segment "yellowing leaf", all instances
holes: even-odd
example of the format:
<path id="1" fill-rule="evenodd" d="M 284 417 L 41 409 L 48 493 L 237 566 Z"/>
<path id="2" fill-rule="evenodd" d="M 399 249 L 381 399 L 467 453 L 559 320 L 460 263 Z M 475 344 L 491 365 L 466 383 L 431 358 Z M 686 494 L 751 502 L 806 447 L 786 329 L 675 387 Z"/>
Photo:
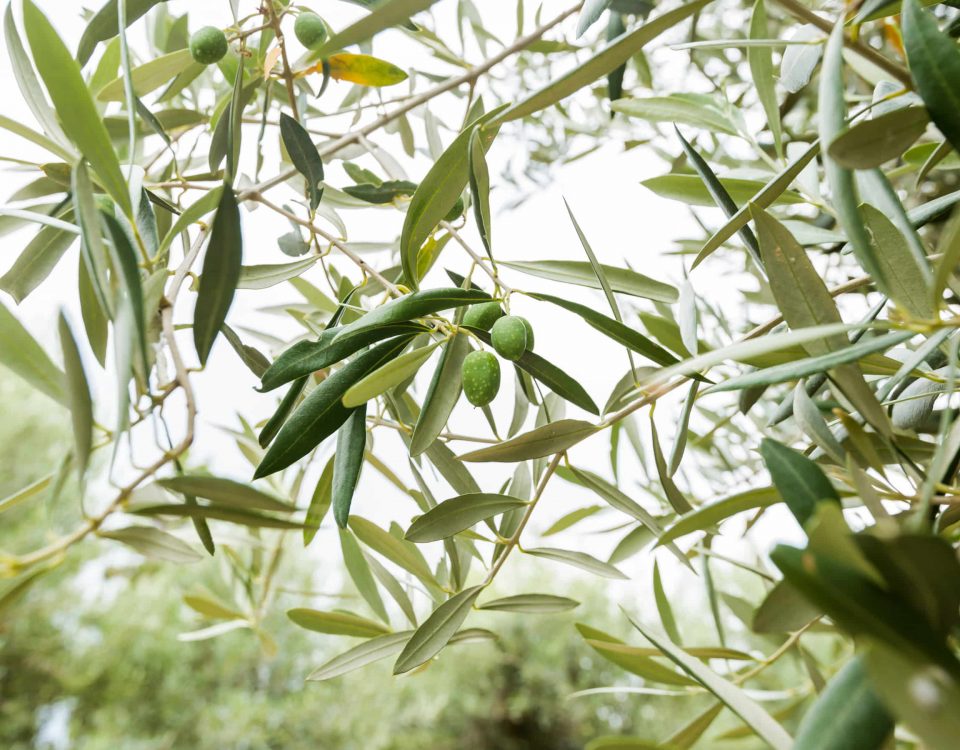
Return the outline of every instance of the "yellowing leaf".
<path id="1" fill-rule="evenodd" d="M 332 79 L 348 81 L 366 86 L 381 87 L 393 85 L 408 79 L 407 73 L 391 63 L 369 55 L 359 54 L 341 53 L 328 58 L 329 74 Z"/>

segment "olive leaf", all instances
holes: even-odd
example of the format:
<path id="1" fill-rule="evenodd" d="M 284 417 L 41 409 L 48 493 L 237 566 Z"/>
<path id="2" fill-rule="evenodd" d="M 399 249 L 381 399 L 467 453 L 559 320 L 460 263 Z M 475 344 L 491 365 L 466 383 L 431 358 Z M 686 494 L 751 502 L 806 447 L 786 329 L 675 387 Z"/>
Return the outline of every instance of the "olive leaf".
<path id="1" fill-rule="evenodd" d="M 225 184 L 211 229 L 199 285 L 193 328 L 195 346 L 201 363 L 205 364 L 215 341 L 227 317 L 239 280 L 242 264 L 243 242 L 239 209 L 234 191 Z"/>
<path id="2" fill-rule="evenodd" d="M 300 123 L 285 113 L 281 113 L 280 120 L 280 130 L 284 146 L 294 165 L 306 181 L 311 211 L 315 211 L 321 200 L 323 192 L 324 169 L 321 157 L 310 135 Z"/>

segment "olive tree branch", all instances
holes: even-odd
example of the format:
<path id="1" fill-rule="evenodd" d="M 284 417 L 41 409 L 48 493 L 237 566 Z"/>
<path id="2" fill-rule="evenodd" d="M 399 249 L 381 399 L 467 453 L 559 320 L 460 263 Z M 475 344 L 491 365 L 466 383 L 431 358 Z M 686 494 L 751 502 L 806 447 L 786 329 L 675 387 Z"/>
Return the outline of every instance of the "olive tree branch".
<path id="1" fill-rule="evenodd" d="M 368 124 L 320 147 L 318 151 L 322 158 L 330 156 L 357 141 L 360 137 L 367 136 L 406 113 L 442 94 L 455 89 L 464 84 L 471 84 L 495 66 L 539 40 L 543 35 L 580 9 L 582 2 L 576 4 L 517 40 L 497 54 L 459 76 L 447 80 L 409 99 L 401 105 Z M 254 185 L 238 196 L 239 200 L 249 200 L 274 187 L 285 182 L 297 174 L 297 170 L 291 167 L 268 179 Z"/>
<path id="2" fill-rule="evenodd" d="M 486 587 L 490 585 L 503 566 L 513 549 L 519 546 L 520 538 L 545 490 L 548 483 L 558 467 L 565 453 L 561 451 L 554 455 L 541 480 L 532 499 L 526 508 L 523 516 L 516 530 L 505 543 L 503 552 L 490 569 L 482 585 Z"/>
<path id="3" fill-rule="evenodd" d="M 402 293 L 398 287 L 387 279 L 347 246 L 343 241 L 320 228 L 310 221 L 302 218 L 282 207 L 275 204 L 259 193 L 248 194 L 243 199 L 256 201 L 293 222 L 306 228 L 313 233 L 321 237 L 335 247 L 361 269 L 364 273 L 380 282 L 392 296 L 401 296 Z"/>
<path id="4" fill-rule="evenodd" d="M 190 268 L 198 256 L 206 235 L 206 230 L 201 230 L 197 238 L 172 276 L 167 292 L 161 302 L 161 332 L 175 369 L 175 384 L 184 394 L 186 413 L 185 435 L 177 445 L 167 450 L 151 464 L 145 468 L 132 480 L 121 488 L 104 510 L 88 519 L 76 529 L 44 547 L 13 559 L 13 565 L 17 567 L 28 567 L 63 554 L 74 544 L 97 532 L 104 522 L 121 507 L 137 488 L 167 465 L 185 453 L 193 442 L 197 408 L 188 370 L 183 360 L 175 335 L 173 320 L 174 307 Z"/>

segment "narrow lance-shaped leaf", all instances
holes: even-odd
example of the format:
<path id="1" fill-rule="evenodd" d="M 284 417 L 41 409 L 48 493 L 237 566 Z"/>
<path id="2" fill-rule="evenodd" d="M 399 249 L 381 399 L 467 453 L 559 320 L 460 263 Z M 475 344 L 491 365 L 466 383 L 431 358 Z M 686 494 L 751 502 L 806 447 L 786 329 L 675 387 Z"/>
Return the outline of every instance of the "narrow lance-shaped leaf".
<path id="1" fill-rule="evenodd" d="M 432 508 L 412 523 L 406 534 L 406 539 L 418 543 L 437 541 L 451 536 L 471 527 L 478 522 L 526 505 L 525 500 L 500 494 L 482 493 L 471 493 L 447 500 Z"/>
<path id="2" fill-rule="evenodd" d="M 747 50 L 747 58 L 758 97 L 765 112 L 778 157 L 782 157 L 782 137 L 779 106 L 777 101 L 771 48 L 763 46 L 749 46 Z M 765 39 L 769 37 L 765 0 L 757 0 L 753 8 L 748 36 L 752 39 Z"/>
<path id="3" fill-rule="evenodd" d="M 11 295 L 18 304 L 37 288 L 53 271 L 63 256 L 77 238 L 74 233 L 50 226 L 44 226 L 22 251 L 8 271 L 0 279 L 0 289 Z"/>
<path id="4" fill-rule="evenodd" d="M 302 125 L 285 113 L 280 114 L 280 130 L 284 146 L 293 164 L 306 181 L 311 210 L 315 211 L 321 200 L 323 191 L 322 184 L 324 177 L 323 163 L 310 135 Z"/>
<path id="5" fill-rule="evenodd" d="M 819 123 L 820 139 L 827 149 L 824 162 L 826 176 L 839 222 L 844 231 L 861 266 L 881 284 L 885 280 L 882 269 L 875 257 L 873 247 L 859 211 L 856 185 L 851 172 L 843 167 L 829 155 L 829 148 L 833 142 L 846 128 L 847 113 L 844 95 L 843 61 L 842 57 L 845 28 L 844 20 L 840 18 L 831 34 L 825 50 L 820 81 L 819 100 L 820 104 Z"/>
<path id="6" fill-rule="evenodd" d="M 155 516 L 168 516 L 219 520 L 255 528 L 269 528 L 293 530 L 303 529 L 302 524 L 265 513 L 217 504 L 204 505 L 187 503 L 152 506 L 136 507 L 131 508 L 130 512 L 140 515 Z"/>
<path id="7" fill-rule="evenodd" d="M 632 618 L 628 617 L 632 625 L 687 674 L 712 693 L 754 730 L 760 738 L 775 750 L 790 750 L 793 746 L 793 740 L 777 721 L 768 714 L 741 689 L 712 671 L 695 658 L 690 656 L 666 638 L 656 634 L 641 625 Z"/>
<path id="8" fill-rule="evenodd" d="M 320 681 L 332 679 L 388 657 L 401 650 L 403 646 L 409 639 L 411 635 L 411 630 L 379 636 L 364 642 L 342 654 L 338 655 L 315 670 L 306 679 L 310 681 Z"/>
<path id="9" fill-rule="evenodd" d="M 713 234 L 700 250 L 692 265 L 694 269 L 725 242 L 747 224 L 750 219 L 752 206 L 767 207 L 774 203 L 788 188 L 820 151 L 820 141 L 815 141 L 802 153 L 786 166 L 733 215 L 724 225 Z"/>
<path id="10" fill-rule="evenodd" d="M 917 0 L 904 0 L 902 8 L 902 22 L 903 42 L 913 78 L 917 85 L 917 89 L 934 122 L 956 149 L 960 150 L 960 51 L 954 38 L 939 30 L 935 17 L 921 8 Z"/>
<path id="11" fill-rule="evenodd" d="M 554 304 L 578 315 L 593 328 L 603 333 L 613 340 L 658 364 L 665 366 L 675 364 L 679 361 L 674 355 L 634 329 L 597 311 L 593 308 L 564 298 L 543 294 L 529 294 L 533 298 Z"/>
<path id="12" fill-rule="evenodd" d="M 299 401 L 309 379 L 309 375 L 304 375 L 292 383 L 272 416 L 265 423 L 258 436 L 258 443 L 263 448 L 269 446 Z M 224 330 L 229 339 L 229 335 L 225 331 L 233 330 L 225 326 Z"/>
<path id="13" fill-rule="evenodd" d="M 565 198 L 564 203 L 568 214 L 595 275 L 617 322 L 622 324 L 623 320 L 617 302 L 603 268 L 599 262 L 570 207 Z"/>
<path id="14" fill-rule="evenodd" d="M 366 313 L 354 322 L 336 329 L 333 341 L 341 341 L 389 324 L 403 323 L 444 310 L 471 305 L 478 302 L 490 301 L 490 296 L 483 291 L 462 289 L 454 287 L 419 291 L 397 298 Z"/>
<path id="15" fill-rule="evenodd" d="M 763 209 L 752 207 L 752 212 L 771 289 L 786 322 L 793 330 L 841 320 L 832 296 L 803 249 L 784 226 Z M 888 434 L 891 430 L 888 417 L 864 379 L 858 367 L 853 364 L 845 364 L 833 369 L 830 374 L 844 395 L 858 408 L 865 419 L 879 431 Z M 846 348 L 849 344 L 846 336 L 838 335 L 805 344 L 805 348 L 814 356 Z M 866 231 L 861 224 L 860 231 Z"/>
<path id="16" fill-rule="evenodd" d="M 352 614 L 340 612 L 327 612 L 304 608 L 290 609 L 287 613 L 288 618 L 300 627 L 316 632 L 329 634 L 368 638 L 386 634 L 390 630 L 380 623 Z"/>
<path id="17" fill-rule="evenodd" d="M 111 241 L 111 253 L 114 269 L 119 269 L 124 302 L 129 315 L 128 322 L 133 328 L 133 336 L 137 344 L 144 372 L 149 371 L 148 362 L 146 324 L 146 315 L 143 284 L 141 278 L 137 253 L 132 244 L 128 233 L 112 215 L 103 212 L 102 220 L 106 224 Z"/>
<path id="18" fill-rule="evenodd" d="M 48 20 L 31 0 L 24 0 L 23 9 L 25 28 L 35 63 L 61 121 L 70 123 L 70 136 L 97 173 L 103 185 L 128 217 L 132 214 L 132 206 L 126 182 L 121 171 L 119 161 L 108 134 L 82 77 L 78 63 L 67 49 Z"/>
<path id="19" fill-rule="evenodd" d="M 78 295 L 84 328 L 89 345 L 94 355 L 101 367 L 105 367 L 108 342 L 108 329 L 109 321 L 106 311 L 100 301 L 86 264 L 85 259 L 81 256 L 78 263 Z"/>
<path id="20" fill-rule="evenodd" d="M 794 380 L 830 370 L 844 364 L 856 361 L 872 353 L 888 350 L 901 343 L 907 341 L 915 335 L 912 331 L 899 331 L 866 339 L 858 343 L 849 345 L 845 348 L 816 357 L 801 359 L 788 363 L 750 372 L 729 379 L 710 387 L 706 392 L 715 392 L 744 389 L 764 385 L 770 385 Z"/>
<path id="21" fill-rule="evenodd" d="M 201 275 L 194 317 L 194 341 L 201 364 L 205 364 L 230 308 L 239 279 L 242 262 L 243 243 L 239 209 L 234 191 L 225 184 L 213 224 Z"/>
<path id="22" fill-rule="evenodd" d="M 868 204 L 863 204 L 860 209 L 868 232 L 876 251 L 877 262 L 884 268 L 884 278 L 877 280 L 878 286 L 886 295 L 912 315 L 925 320 L 934 317 L 934 308 L 932 302 L 932 275 L 926 259 L 919 259 L 911 251 L 904 236 L 885 213 Z"/>
<path id="23" fill-rule="evenodd" d="M 112 310 L 111 301 L 106 291 L 108 283 L 108 255 L 103 239 L 100 215 L 96 207 L 93 187 L 86 164 L 80 163 L 72 171 L 71 183 L 73 194 L 74 214 L 81 231 L 81 252 L 91 285 L 104 312 L 109 316 Z"/>
<path id="24" fill-rule="evenodd" d="M 713 101 L 706 95 L 674 94 L 666 96 L 649 96 L 623 99 L 613 102 L 611 107 L 615 111 L 653 123 L 668 123 L 689 125 L 698 129 L 734 136 L 739 134 L 739 127 L 726 112 L 713 105 Z"/>
<path id="25" fill-rule="evenodd" d="M 181 564 L 197 562 L 202 559 L 202 555 L 177 537 L 155 528 L 147 526 L 131 526 L 124 528 L 97 532 L 98 537 L 111 539 L 125 544 L 147 557 Z"/>
<path id="26" fill-rule="evenodd" d="M 152 59 L 143 64 L 131 69 L 131 78 L 135 94 L 140 97 L 146 96 L 182 72 L 189 71 L 192 65 L 196 65 L 188 49 L 181 49 Z M 98 101 L 121 101 L 124 97 L 124 79 L 122 76 L 105 85 L 101 90 L 95 93 Z M 198 73 L 203 71 L 203 66 L 199 66 Z"/>
<path id="27" fill-rule="evenodd" d="M 320 70 L 329 75 L 330 79 L 349 81 L 363 86 L 382 87 L 394 85 L 402 82 L 408 78 L 408 74 L 397 66 L 385 60 L 369 55 L 361 54 L 340 53 L 331 56 L 319 65 Z"/>
<path id="28" fill-rule="evenodd" d="M 567 450 L 598 431 L 598 427 L 584 420 L 564 419 L 543 426 L 499 444 L 467 453 L 459 457 L 461 461 L 474 462 L 514 462 L 544 457 Z"/>
<path id="29" fill-rule="evenodd" d="M 157 483 L 169 490 L 193 497 L 199 497 L 226 505 L 245 508 L 283 512 L 291 512 L 296 509 L 287 502 L 249 485 L 220 477 L 201 475 L 179 475 L 171 478 L 159 480 Z"/>
<path id="30" fill-rule="evenodd" d="M 521 594 L 488 601 L 478 606 L 479 610 L 513 612 L 528 614 L 552 614 L 571 610 L 579 606 L 579 602 L 565 597 L 546 594 Z"/>
<path id="31" fill-rule="evenodd" d="M 731 218 L 737 214 L 738 207 L 726 188 L 707 163 L 693 147 L 683 136 L 679 128 L 674 128 L 688 159 L 709 192 L 714 201 L 724 212 L 727 217 Z M 738 230 L 741 237 L 755 261 L 762 269 L 762 260 L 756 236 L 745 222 Z M 758 0 L 759 8 L 763 0 Z"/>
<path id="32" fill-rule="evenodd" d="M 405 335 L 409 336 L 426 332 L 426 328 L 418 324 L 410 323 L 398 323 L 367 329 L 364 333 L 338 341 L 334 341 L 341 329 L 336 326 L 329 327 L 323 331 L 317 341 L 300 341 L 284 351 L 262 375 L 261 391 L 270 391 L 284 384 L 328 367 L 341 361 L 365 347 L 383 340 Z"/>
<path id="33" fill-rule="evenodd" d="M 480 236 L 489 258 L 493 261 L 491 233 L 490 184 L 489 172 L 486 161 L 481 129 L 475 129 L 471 135 L 469 146 L 469 182 L 473 199 L 474 216 Z"/>
<path id="34" fill-rule="evenodd" d="M 334 461 L 332 456 L 326 463 L 318 480 L 311 497 L 304 523 L 303 535 L 304 547 L 309 546 L 319 529 L 321 523 L 332 503 L 332 484 Z"/>
<path id="35" fill-rule="evenodd" d="M 337 430 L 351 414 L 351 410 L 342 405 L 342 396 L 353 383 L 397 355 L 409 342 L 409 337 L 400 337 L 384 343 L 362 354 L 329 376 L 311 392 L 281 429 L 255 472 L 255 477 L 263 477 L 281 470 L 304 456 Z"/>
<path id="36" fill-rule="evenodd" d="M 576 29 L 576 36 L 580 37 L 599 19 L 602 14 L 611 4 L 613 0 L 586 0 L 580 12 Z"/>
<path id="37" fill-rule="evenodd" d="M 608 99 L 611 103 L 623 97 L 623 83 L 626 71 L 626 62 L 607 74 L 607 89 Z M 615 8 L 609 15 L 605 37 L 607 42 L 612 41 L 624 33 L 626 29 L 623 15 Z M 611 117 L 615 116 L 611 111 Z"/>
<path id="38" fill-rule="evenodd" d="M 193 224 L 201 220 L 204 216 L 213 211 L 220 205 L 224 186 L 217 186 L 206 193 L 183 211 L 163 238 L 157 251 L 161 254 L 168 250 L 173 241 Z"/>
<path id="39" fill-rule="evenodd" d="M 465 620 L 478 596 L 483 590 L 483 586 L 476 586 L 457 593 L 438 607 L 412 635 L 394 665 L 394 674 L 401 674 L 409 671 L 428 661 L 446 646 Z"/>
<path id="40" fill-rule="evenodd" d="M 419 287 L 418 258 L 420 248 L 440 222 L 446 217 L 456 204 L 469 180 L 470 170 L 470 144 L 474 131 L 478 129 L 481 149 L 485 151 L 490 146 L 498 131 L 498 127 L 483 127 L 491 118 L 502 111 L 502 107 L 482 116 L 459 134 L 431 168 L 418 187 L 408 207 L 401 235 L 400 246 L 401 263 L 407 285 L 414 289 Z"/>
<path id="41" fill-rule="evenodd" d="M 68 141 L 55 114 L 44 96 L 32 63 L 27 55 L 21 40 L 21 36 L 14 17 L 14 3 L 8 3 L 4 16 L 4 35 L 13 73 L 22 96 L 44 132 L 48 134 L 67 162 L 75 161 L 75 156 L 67 146 Z"/>
<path id="42" fill-rule="evenodd" d="M 426 395 L 411 438 L 409 448 L 411 456 L 418 456 L 428 449 L 443 430 L 459 398 L 462 389 L 461 378 L 461 367 L 464 359 L 471 350 L 469 337 L 461 333 L 453 336 L 445 346 Z"/>
<path id="43" fill-rule="evenodd" d="M 346 528 L 354 495 L 363 463 L 366 443 L 367 429 L 366 422 L 367 406 L 365 402 L 353 410 L 352 414 L 338 431 L 333 473 L 332 496 L 332 504 L 335 521 L 342 530 Z"/>
<path id="44" fill-rule="evenodd" d="M 767 507 L 781 501 L 781 495 L 773 488 L 761 488 L 740 493 L 703 505 L 682 516 L 659 536 L 657 546 L 662 546 L 690 533 L 706 530 L 741 512 Z"/>
<path id="45" fill-rule="evenodd" d="M 836 138 L 830 145 L 828 154 L 842 166 L 851 169 L 867 169 L 878 167 L 888 161 L 897 158 L 924 133 L 929 122 L 928 114 L 921 107 L 905 107 L 887 112 L 859 122 Z"/>
<path id="46" fill-rule="evenodd" d="M 553 548 L 536 548 L 528 549 L 524 548 L 524 553 L 573 566 L 590 573 L 604 578 L 620 580 L 629 578 L 617 568 L 586 553 L 578 551 Z"/>
<path id="47" fill-rule="evenodd" d="M 369 565 L 357 540 L 348 529 L 339 529 L 339 533 L 344 564 L 358 591 L 377 616 L 385 623 L 389 625 L 389 618 Z"/>
<path id="48" fill-rule="evenodd" d="M 61 312 L 58 321 L 59 334 L 63 356 L 67 390 L 72 420 L 74 436 L 75 454 L 78 470 L 81 476 L 85 473 L 92 449 L 93 435 L 93 410 L 92 399 L 79 348 L 64 314 Z"/>
<path id="49" fill-rule="evenodd" d="M 547 261 L 500 261 L 500 265 L 543 279 L 595 289 L 602 288 L 591 263 L 583 261 Z M 678 300 L 678 291 L 675 287 L 648 277 L 631 270 L 603 264 L 601 267 L 612 291 L 671 304 Z"/>
<path id="50" fill-rule="evenodd" d="M 414 376 L 431 355 L 440 342 L 435 342 L 426 346 L 414 349 L 386 363 L 350 387 L 343 396 L 343 402 L 345 406 L 350 407 L 358 406 L 382 394 Z"/>

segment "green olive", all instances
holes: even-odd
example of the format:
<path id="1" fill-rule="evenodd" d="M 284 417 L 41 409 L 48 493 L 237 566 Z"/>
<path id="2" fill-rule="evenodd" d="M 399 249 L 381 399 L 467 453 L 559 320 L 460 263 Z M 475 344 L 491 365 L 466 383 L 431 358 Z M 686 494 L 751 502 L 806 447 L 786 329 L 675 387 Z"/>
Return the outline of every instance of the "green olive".
<path id="1" fill-rule="evenodd" d="M 484 330 L 489 331 L 496 321 L 504 315 L 499 302 L 495 301 L 489 301 L 470 306 L 465 313 L 462 321 L 463 325 Z"/>
<path id="2" fill-rule="evenodd" d="M 488 351 L 473 351 L 464 358 L 461 369 L 461 374 L 463 391 L 470 403 L 479 407 L 485 406 L 494 400 L 498 392 L 501 378 L 500 371 L 500 365 L 496 357 Z"/>
<path id="3" fill-rule="evenodd" d="M 222 30 L 211 26 L 206 26 L 195 32 L 191 37 L 189 43 L 189 48 L 191 55 L 196 62 L 205 65 L 217 63 L 225 56 L 228 50 L 227 38 Z"/>
<path id="4" fill-rule="evenodd" d="M 527 326 L 522 318 L 518 316 L 506 316 L 497 320 L 494 324 L 491 331 L 491 338 L 492 346 L 501 357 L 511 361 L 517 361 L 527 350 Z"/>
<path id="5" fill-rule="evenodd" d="M 453 207 L 444 218 L 445 221 L 450 222 L 456 221 L 463 213 L 465 208 L 465 204 L 462 196 L 457 199 L 457 201 Z"/>
<path id="6" fill-rule="evenodd" d="M 318 47 L 326 41 L 328 34 L 326 25 L 319 15 L 311 12 L 305 12 L 297 16 L 294 25 L 294 31 L 295 35 L 302 45 L 308 49 L 313 49 Z"/>

